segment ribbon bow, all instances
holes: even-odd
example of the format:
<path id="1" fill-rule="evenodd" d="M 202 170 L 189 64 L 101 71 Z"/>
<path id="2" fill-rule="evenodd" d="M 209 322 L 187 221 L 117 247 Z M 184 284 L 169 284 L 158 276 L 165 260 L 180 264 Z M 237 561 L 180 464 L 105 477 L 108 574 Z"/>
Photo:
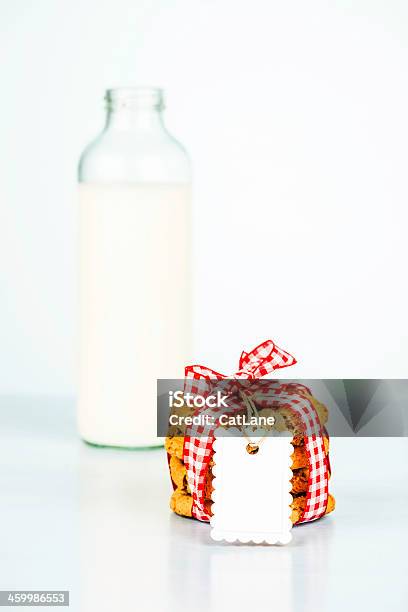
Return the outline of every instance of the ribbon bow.
<path id="1" fill-rule="evenodd" d="M 313 404 L 310 399 L 310 391 L 302 385 L 294 384 L 280 384 L 276 381 L 267 382 L 267 391 L 273 390 L 279 401 L 279 405 L 287 407 L 302 419 L 305 430 L 305 446 L 309 462 L 309 475 L 308 490 L 305 508 L 299 522 L 305 522 L 317 519 L 325 513 L 328 499 L 328 462 L 323 440 L 320 434 L 315 434 L 321 430 L 319 419 Z M 230 378 L 206 366 L 196 365 L 185 367 L 184 392 L 206 394 L 214 387 L 214 381 L 226 380 L 227 392 L 233 392 L 240 388 L 239 380 L 252 380 L 260 378 L 278 369 L 296 364 L 295 358 L 275 345 L 272 340 L 267 340 L 248 353 L 242 352 L 239 362 L 239 370 Z M 209 461 L 212 457 L 214 435 L 202 435 L 184 436 L 183 461 L 186 466 L 188 483 L 193 497 L 192 516 L 207 523 L 210 519 L 209 509 L 204 498 L 204 491 Z"/>
<path id="2" fill-rule="evenodd" d="M 296 364 L 296 359 L 288 353 L 276 346 L 272 340 L 266 340 L 248 353 L 243 350 L 239 362 L 239 370 L 232 376 L 228 377 L 210 368 L 200 365 L 187 366 L 185 369 L 185 375 L 186 381 L 193 381 L 214 379 L 219 380 L 230 378 L 237 379 L 242 378 L 251 380 L 263 377 L 270 373 L 276 369 L 287 367 Z"/>

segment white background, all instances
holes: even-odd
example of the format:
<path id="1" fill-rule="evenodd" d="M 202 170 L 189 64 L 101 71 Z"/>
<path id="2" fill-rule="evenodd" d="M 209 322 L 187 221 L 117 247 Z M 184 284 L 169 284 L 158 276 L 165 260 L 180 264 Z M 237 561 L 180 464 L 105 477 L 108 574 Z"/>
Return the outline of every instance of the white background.
<path id="1" fill-rule="evenodd" d="M 401 0 L 281 1 L 173 0 L 70 0 L 3 0 L 0 4 L 1 107 L 0 120 L 1 205 L 0 276 L 0 393 L 75 393 L 77 303 L 76 280 L 76 164 L 81 150 L 103 125 L 103 89 L 117 85 L 153 84 L 165 87 L 168 101 L 167 125 L 191 153 L 195 174 L 194 227 L 195 313 L 195 360 L 229 373 L 234 370 L 240 351 L 270 337 L 299 358 L 291 376 L 407 377 L 406 351 L 408 347 L 406 257 L 408 134 L 408 4 Z"/>

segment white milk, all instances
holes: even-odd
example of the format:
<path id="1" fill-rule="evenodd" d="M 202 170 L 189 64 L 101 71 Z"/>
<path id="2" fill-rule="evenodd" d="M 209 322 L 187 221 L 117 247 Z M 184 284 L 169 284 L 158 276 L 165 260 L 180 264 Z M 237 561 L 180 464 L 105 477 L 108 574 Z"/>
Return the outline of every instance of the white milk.
<path id="1" fill-rule="evenodd" d="M 156 428 L 156 378 L 183 378 L 190 351 L 190 186 L 186 184 L 101 184 L 83 183 L 79 185 L 80 197 L 80 382 L 78 416 L 80 434 L 86 440 L 95 444 L 132 447 L 157 445 Z"/>

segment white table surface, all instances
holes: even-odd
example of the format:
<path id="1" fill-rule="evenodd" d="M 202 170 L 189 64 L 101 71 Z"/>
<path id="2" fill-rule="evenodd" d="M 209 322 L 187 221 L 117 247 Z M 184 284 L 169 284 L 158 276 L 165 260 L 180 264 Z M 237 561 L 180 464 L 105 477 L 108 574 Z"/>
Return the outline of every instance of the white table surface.
<path id="1" fill-rule="evenodd" d="M 408 439 L 333 439 L 331 456 L 333 472 L 332 488 L 337 500 L 337 510 L 317 523 L 294 528 L 292 544 L 282 547 L 225 545 L 211 542 L 208 525 L 175 516 L 169 511 L 168 502 L 171 489 L 164 450 L 146 451 L 118 451 L 88 447 L 76 437 L 73 400 L 61 398 L 10 398 L 0 399 L 0 589 L 70 589 L 70 610 L 84 612 L 161 611 L 165 612 L 242 610 L 256 612 L 265 610 L 325 612 L 362 610 L 395 612 L 408 610 Z"/>

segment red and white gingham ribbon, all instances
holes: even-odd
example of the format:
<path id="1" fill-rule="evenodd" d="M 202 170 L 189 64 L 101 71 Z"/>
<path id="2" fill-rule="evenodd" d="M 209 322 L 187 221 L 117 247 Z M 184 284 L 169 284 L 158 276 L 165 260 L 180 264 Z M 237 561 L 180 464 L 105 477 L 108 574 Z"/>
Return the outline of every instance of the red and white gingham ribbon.
<path id="1" fill-rule="evenodd" d="M 305 443 L 309 464 L 309 477 L 305 507 L 298 523 L 308 522 L 319 518 L 325 514 L 328 498 L 328 479 L 329 475 L 328 460 L 325 450 L 322 429 L 316 410 L 308 395 L 311 391 L 301 384 L 281 384 L 275 380 L 266 386 L 269 398 L 271 391 L 281 407 L 288 408 L 300 417 L 304 426 L 305 436 Z M 209 368 L 199 365 L 188 366 L 185 370 L 185 391 L 192 393 L 206 393 L 214 386 L 214 380 L 231 379 L 230 391 L 234 390 L 237 379 L 256 379 L 266 375 L 277 369 L 290 366 L 296 363 L 295 358 L 275 345 L 272 340 L 267 340 L 248 353 L 242 352 L 238 372 L 230 378 Z M 192 515 L 199 520 L 208 522 L 211 518 L 204 505 L 204 487 L 209 462 L 213 453 L 214 435 L 199 436 L 204 429 L 197 428 L 194 436 L 186 436 L 184 440 L 183 459 L 186 466 L 188 483 L 193 497 Z"/>

